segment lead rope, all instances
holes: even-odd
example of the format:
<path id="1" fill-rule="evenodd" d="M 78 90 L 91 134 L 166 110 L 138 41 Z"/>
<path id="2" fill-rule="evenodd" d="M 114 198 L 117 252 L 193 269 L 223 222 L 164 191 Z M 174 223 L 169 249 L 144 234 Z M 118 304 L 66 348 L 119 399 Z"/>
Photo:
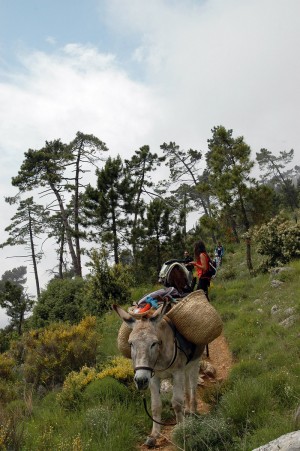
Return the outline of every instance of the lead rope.
<path id="1" fill-rule="evenodd" d="M 143 399 L 144 408 L 147 415 L 152 421 L 160 425 L 165 426 L 174 426 L 178 423 L 165 423 L 157 421 L 151 416 L 147 408 L 147 404 L 146 400 L 145 395 L 142 395 Z"/>

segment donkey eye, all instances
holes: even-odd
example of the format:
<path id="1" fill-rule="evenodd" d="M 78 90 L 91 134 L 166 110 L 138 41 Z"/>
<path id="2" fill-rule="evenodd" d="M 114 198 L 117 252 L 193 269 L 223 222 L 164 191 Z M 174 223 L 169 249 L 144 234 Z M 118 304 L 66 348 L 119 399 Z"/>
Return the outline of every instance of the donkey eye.
<path id="1" fill-rule="evenodd" d="M 153 348 L 160 343 L 156 341 L 155 343 L 154 341 L 151 345 L 151 348 Z"/>

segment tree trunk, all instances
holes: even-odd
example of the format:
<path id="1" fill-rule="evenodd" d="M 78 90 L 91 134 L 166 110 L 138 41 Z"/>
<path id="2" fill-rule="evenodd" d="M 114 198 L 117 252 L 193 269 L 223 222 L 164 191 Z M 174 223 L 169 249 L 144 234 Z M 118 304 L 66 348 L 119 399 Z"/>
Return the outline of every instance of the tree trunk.
<path id="1" fill-rule="evenodd" d="M 246 252 L 247 266 L 250 273 L 252 272 L 253 268 L 251 254 L 251 242 L 250 238 L 246 238 Z M 250 226 L 243 200 L 241 193 L 239 191 L 239 196 L 240 200 L 241 210 L 244 221 L 244 225 L 247 233 L 249 230 Z"/>
<path id="2" fill-rule="evenodd" d="M 51 188 L 56 196 L 59 206 L 64 226 L 69 250 L 71 257 L 74 270 L 76 276 L 82 277 L 82 274 L 81 267 L 78 266 L 78 260 L 74 248 L 72 240 L 71 229 L 68 220 L 61 197 L 58 190 L 57 189 L 53 184 L 50 184 Z"/>
<path id="3" fill-rule="evenodd" d="M 156 257 L 157 269 L 157 273 L 159 274 L 161 267 L 162 263 L 161 262 L 161 250 L 159 236 L 159 232 L 157 229 L 156 234 Z"/>
<path id="4" fill-rule="evenodd" d="M 117 264 L 119 263 L 118 246 L 118 242 L 116 224 L 116 220 L 115 215 L 113 210 L 112 212 L 112 228 L 113 240 L 113 244 L 114 256 L 115 264 Z"/>
<path id="5" fill-rule="evenodd" d="M 251 240 L 252 239 L 248 238 L 246 240 L 246 250 L 247 266 L 250 273 L 253 271 L 253 268 L 251 254 Z"/>
<path id="6" fill-rule="evenodd" d="M 81 253 L 79 233 L 79 182 L 80 164 L 82 144 L 82 141 L 77 155 L 76 165 L 75 178 L 75 182 L 74 205 L 74 222 L 75 238 L 75 242 L 77 262 L 78 269 L 80 273 L 80 277 L 82 277 L 81 257 Z"/>
<path id="7" fill-rule="evenodd" d="M 24 318 L 24 312 L 21 312 L 18 320 L 17 328 L 17 332 L 20 337 L 22 334 L 22 329 Z"/>
<path id="8" fill-rule="evenodd" d="M 35 279 L 37 294 L 37 298 L 41 297 L 40 296 L 40 289 L 38 273 L 37 268 L 37 264 L 36 260 L 35 249 L 33 239 L 32 225 L 32 221 L 29 207 L 28 209 L 29 227 L 30 246 L 31 248 L 31 255 L 33 266 Z"/>
<path id="9" fill-rule="evenodd" d="M 65 234 L 64 225 L 62 228 L 60 244 L 59 253 L 59 264 L 58 271 L 60 280 L 61 279 L 63 279 L 63 265 L 64 263 L 63 258 L 64 250 L 65 238 Z"/>
<path id="10" fill-rule="evenodd" d="M 232 230 L 235 240 L 237 244 L 240 243 L 239 235 L 238 234 L 237 229 L 236 222 L 232 217 L 231 220 L 231 224 Z"/>

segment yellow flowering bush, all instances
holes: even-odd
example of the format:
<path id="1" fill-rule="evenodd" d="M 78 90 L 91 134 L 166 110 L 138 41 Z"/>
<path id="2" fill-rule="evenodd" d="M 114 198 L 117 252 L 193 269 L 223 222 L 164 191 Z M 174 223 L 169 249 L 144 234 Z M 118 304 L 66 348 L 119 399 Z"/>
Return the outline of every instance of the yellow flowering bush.
<path id="1" fill-rule="evenodd" d="M 111 360 L 109 366 L 96 375 L 98 379 L 102 379 L 105 377 L 109 376 L 113 377 L 118 380 L 123 381 L 127 381 L 132 378 L 134 374 L 131 360 L 121 356 L 117 356 Z"/>
<path id="2" fill-rule="evenodd" d="M 95 363 L 97 347 L 99 338 L 95 329 L 96 321 L 96 317 L 87 317 L 78 324 L 70 326 L 62 323 L 58 324 L 52 324 L 45 329 L 32 330 L 23 336 L 22 341 L 24 360 L 24 374 L 26 382 L 34 383 L 36 385 L 42 384 L 49 387 L 59 383 L 63 382 L 67 374 L 72 371 L 76 371 L 86 365 L 91 365 Z"/>
<path id="3" fill-rule="evenodd" d="M 64 408 L 69 409 L 75 408 L 82 402 L 83 392 L 90 383 L 94 381 L 103 379 L 107 377 L 111 377 L 121 382 L 125 382 L 133 378 L 133 370 L 131 365 L 131 361 L 123 357 L 115 357 L 110 362 L 106 368 L 99 372 L 98 372 L 93 368 L 83 366 L 79 372 L 72 371 L 67 377 L 64 382 L 62 390 L 57 396 L 58 401 Z"/>
<path id="4" fill-rule="evenodd" d="M 78 372 L 72 371 L 67 377 L 64 382 L 62 391 L 56 396 L 59 402 L 64 408 L 69 409 L 76 407 L 80 402 L 82 398 L 82 392 L 86 386 L 96 378 L 96 369 L 85 366 Z"/>

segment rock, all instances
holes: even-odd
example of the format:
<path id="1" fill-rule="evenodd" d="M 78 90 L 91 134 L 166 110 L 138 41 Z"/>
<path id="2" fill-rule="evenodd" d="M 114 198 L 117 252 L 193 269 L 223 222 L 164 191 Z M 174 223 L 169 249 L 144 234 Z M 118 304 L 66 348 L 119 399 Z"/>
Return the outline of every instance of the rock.
<path id="1" fill-rule="evenodd" d="M 277 305 L 273 305 L 275 306 L 272 306 L 271 311 L 271 315 L 274 315 L 279 313 L 280 311 L 279 307 Z"/>
<path id="2" fill-rule="evenodd" d="M 277 267 L 275 268 L 271 268 L 269 271 L 270 274 L 272 275 L 281 274 L 279 273 L 290 271 L 294 271 L 294 268 L 288 267 Z"/>
<path id="3" fill-rule="evenodd" d="M 171 384 L 170 380 L 166 379 L 164 380 L 162 380 L 160 389 L 161 393 L 167 393 L 172 391 L 172 382 Z"/>
<path id="4" fill-rule="evenodd" d="M 294 315 L 293 315 L 289 317 L 280 322 L 279 324 L 285 328 L 288 328 L 292 326 L 296 321 L 297 317 Z"/>
<path id="5" fill-rule="evenodd" d="M 294 418 L 295 423 L 295 427 L 299 429 L 300 427 L 300 404 L 296 410 Z"/>
<path id="6" fill-rule="evenodd" d="M 206 375 L 210 377 L 215 377 L 216 373 L 216 370 L 212 364 L 208 362 L 203 360 L 200 364 L 200 371 L 204 373 Z"/>
<path id="7" fill-rule="evenodd" d="M 300 431 L 296 431 L 289 433 L 282 436 L 272 441 L 265 445 L 261 446 L 258 448 L 251 450 L 254 451 L 279 451 L 277 450 L 284 451 L 300 451 Z"/>
<path id="8" fill-rule="evenodd" d="M 204 379 L 200 376 L 199 375 L 197 385 L 204 385 Z"/>
<path id="9" fill-rule="evenodd" d="M 274 288 L 278 288 L 282 285 L 283 285 L 284 282 L 281 281 L 276 279 L 273 279 L 271 282 L 271 286 Z"/>
<path id="10" fill-rule="evenodd" d="M 262 300 L 260 299 L 256 299 L 252 302 L 255 304 L 261 304 L 262 302 Z"/>
<path id="11" fill-rule="evenodd" d="M 290 316 L 294 314 L 295 313 L 295 309 L 294 307 L 290 307 L 284 310 L 284 314 L 287 316 Z"/>

